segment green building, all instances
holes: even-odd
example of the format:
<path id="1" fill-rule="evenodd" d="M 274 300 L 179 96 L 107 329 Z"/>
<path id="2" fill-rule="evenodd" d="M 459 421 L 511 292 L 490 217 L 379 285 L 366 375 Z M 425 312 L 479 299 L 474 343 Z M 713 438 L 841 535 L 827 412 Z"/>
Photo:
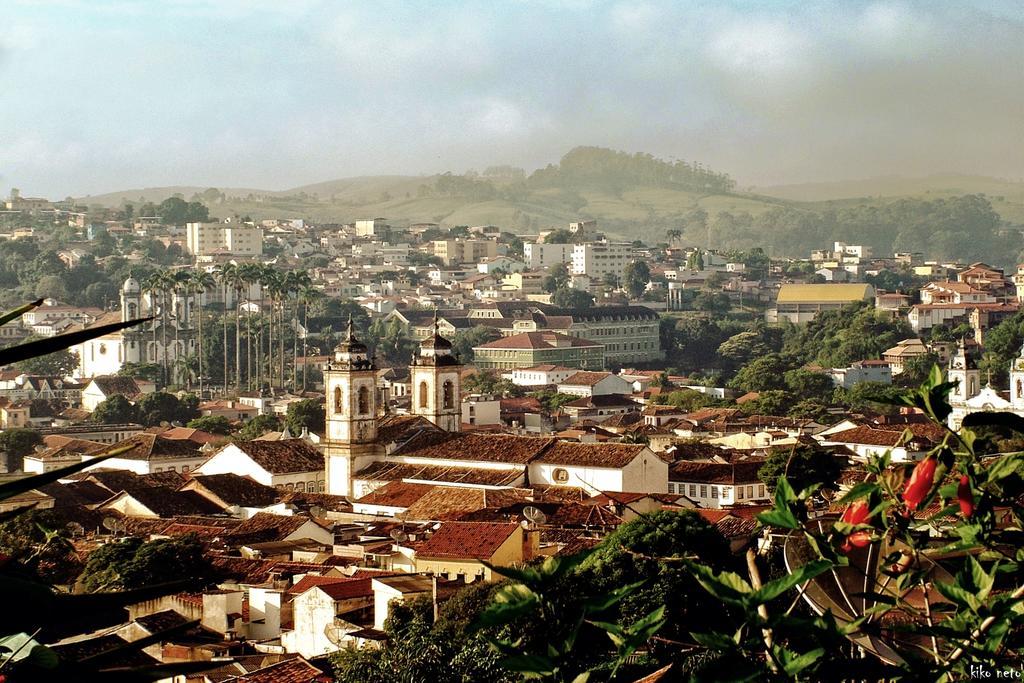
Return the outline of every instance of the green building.
<path id="1" fill-rule="evenodd" d="M 543 364 L 550 364 L 586 370 L 605 370 L 605 347 L 600 343 L 551 331 L 533 331 L 508 336 L 474 348 L 474 365 L 480 369 L 508 370 L 531 367 Z"/>

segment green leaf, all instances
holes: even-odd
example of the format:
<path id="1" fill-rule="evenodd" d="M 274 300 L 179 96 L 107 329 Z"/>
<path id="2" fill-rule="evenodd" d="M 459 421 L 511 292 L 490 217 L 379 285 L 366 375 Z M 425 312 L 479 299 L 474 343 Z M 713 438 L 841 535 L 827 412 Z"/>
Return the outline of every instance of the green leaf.
<path id="1" fill-rule="evenodd" d="M 764 585 L 750 595 L 751 602 L 758 605 L 769 602 L 794 587 L 807 581 L 832 568 L 834 563 L 825 560 L 817 560 L 807 563 L 790 573 Z"/>
<path id="2" fill-rule="evenodd" d="M 795 676 L 808 667 L 820 659 L 824 653 L 824 648 L 817 648 L 801 655 L 797 655 L 783 648 L 779 648 L 778 655 L 784 670 L 789 676 Z"/>
<path id="3" fill-rule="evenodd" d="M 24 314 L 42 305 L 45 300 L 41 298 L 24 305 L 18 308 L 0 315 L 0 326 L 20 317 Z"/>
<path id="4" fill-rule="evenodd" d="M 779 509 L 788 508 L 789 504 L 797 500 L 797 496 L 786 478 L 782 475 L 777 481 L 774 499 L 776 507 Z"/>
<path id="5" fill-rule="evenodd" d="M 976 614 L 980 608 L 981 604 L 977 597 L 968 591 L 958 585 L 949 583 L 937 582 L 933 585 L 943 596 L 960 607 L 969 610 Z"/>
<path id="6" fill-rule="evenodd" d="M 752 591 L 750 584 L 737 574 L 730 572 L 722 572 L 716 575 L 709 567 L 689 561 L 683 563 L 695 577 L 702 587 L 718 599 L 735 604 L 744 604 L 748 596 Z"/>
<path id="7" fill-rule="evenodd" d="M 8 365 L 63 350 L 80 343 L 122 330 L 153 319 L 152 317 L 138 319 L 94 327 L 70 333 L 42 339 L 7 348 L 0 349 L 0 366 Z"/>
<path id="8" fill-rule="evenodd" d="M 691 632 L 690 636 L 699 644 L 714 650 L 721 650 L 732 651 L 736 649 L 736 644 L 733 639 L 723 634 L 714 632 Z"/>
<path id="9" fill-rule="evenodd" d="M 991 458 L 990 463 L 984 470 L 985 478 L 988 482 L 996 482 L 1018 472 L 1024 464 L 1024 454 L 1017 453 Z"/>
<path id="10" fill-rule="evenodd" d="M 34 639 L 27 633 L 19 633 L 0 638 L 0 651 L 14 653 L 9 656 L 10 661 L 15 662 L 29 659 L 33 665 L 43 668 L 55 668 L 60 660 L 54 652 Z"/>
<path id="11" fill-rule="evenodd" d="M 987 574 L 978 561 L 973 556 L 969 555 L 962 572 L 966 575 L 964 578 L 969 580 L 970 584 L 970 589 L 976 594 L 979 601 L 984 601 L 989 594 L 994 584 L 994 577 Z"/>
<path id="12" fill-rule="evenodd" d="M 583 603 L 584 611 L 589 614 L 598 613 L 602 612 L 613 606 L 645 584 L 647 581 L 641 581 L 620 587 L 608 593 L 596 596 L 588 600 Z"/>
<path id="13" fill-rule="evenodd" d="M 879 484 L 870 482 L 862 482 L 855 485 L 846 493 L 837 500 L 835 504 L 843 504 L 852 502 L 859 499 L 868 498 L 873 494 L 880 490 Z"/>
<path id="14" fill-rule="evenodd" d="M 788 509 L 773 509 L 758 514 L 756 518 L 763 526 L 771 526 L 795 530 L 799 528 L 799 523 L 792 511 Z"/>
<path id="15" fill-rule="evenodd" d="M 544 675 L 549 675 L 555 672 L 556 665 L 550 658 L 538 655 L 523 654 L 505 658 L 500 661 L 501 666 L 512 671 L 526 674 L 530 673 Z"/>

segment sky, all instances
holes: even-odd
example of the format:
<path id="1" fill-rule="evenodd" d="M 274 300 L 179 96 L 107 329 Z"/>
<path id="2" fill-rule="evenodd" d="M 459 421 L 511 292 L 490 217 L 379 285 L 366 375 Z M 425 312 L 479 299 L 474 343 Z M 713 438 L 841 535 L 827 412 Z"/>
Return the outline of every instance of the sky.
<path id="1" fill-rule="evenodd" d="M 531 170 L 556 161 L 576 145 L 594 145 L 702 163 L 749 186 L 901 175 L 966 173 L 1018 179 L 1024 177 L 1024 4 L 1014 0 L 834 2 L 762 1 L 591 2 L 586 0 L 504 0 L 499 2 L 255 0 L 3 0 L 0 14 L 0 188 L 19 187 L 24 195 L 54 198 L 166 185 L 283 189 L 344 177 L 385 174 L 428 174 L 510 164 Z"/>

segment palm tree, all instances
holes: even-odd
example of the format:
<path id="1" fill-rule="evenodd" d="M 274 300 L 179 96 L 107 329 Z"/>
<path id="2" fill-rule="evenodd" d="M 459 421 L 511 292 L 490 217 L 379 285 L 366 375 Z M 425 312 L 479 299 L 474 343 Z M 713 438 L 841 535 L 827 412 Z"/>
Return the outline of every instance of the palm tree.
<path id="1" fill-rule="evenodd" d="M 306 271 L 289 271 L 285 279 L 287 293 L 295 295 L 294 305 L 292 309 L 293 349 L 292 378 L 292 386 L 293 392 L 297 387 L 297 367 L 298 331 L 299 327 L 298 316 L 298 308 L 299 298 L 304 289 L 311 285 L 311 279 Z"/>
<path id="2" fill-rule="evenodd" d="M 302 378 L 302 391 L 305 392 L 307 384 L 308 364 L 308 347 L 307 345 L 309 333 L 309 306 L 319 298 L 323 296 L 321 292 L 315 289 L 309 284 L 302 287 L 300 291 L 300 296 L 303 302 L 303 308 L 304 320 L 303 325 L 304 329 L 303 336 L 303 352 L 304 362 Z"/>
<path id="3" fill-rule="evenodd" d="M 175 302 L 173 309 L 174 329 L 174 354 L 175 360 L 180 356 L 188 356 L 190 351 L 181 349 L 180 334 L 183 325 L 190 324 L 189 304 L 192 288 L 192 281 L 190 272 L 186 270 L 180 270 L 170 273 L 174 282 L 171 288 L 172 297 Z M 179 293 L 184 295 L 179 309 L 176 302 Z"/>
<path id="4" fill-rule="evenodd" d="M 209 272 L 204 270 L 197 270 L 192 272 L 192 286 L 197 295 L 195 310 L 198 322 L 198 370 L 199 396 L 203 397 L 203 311 L 202 300 L 205 293 L 217 285 L 213 275 Z M 225 361 L 225 372 L 226 370 L 226 359 Z"/>
<path id="5" fill-rule="evenodd" d="M 268 332 L 268 344 L 266 360 L 267 368 L 267 378 L 272 388 L 275 380 L 274 345 L 274 322 L 275 310 L 283 295 L 284 288 L 283 275 L 271 268 L 266 268 L 261 282 L 268 296 L 269 301 Z M 278 329 L 279 338 L 282 334 L 282 330 Z"/>
<path id="6" fill-rule="evenodd" d="M 224 388 L 226 394 L 228 385 L 228 355 L 227 312 L 228 292 L 231 288 L 235 293 L 234 305 L 235 313 L 235 373 L 236 391 L 240 391 L 241 387 L 240 344 L 240 315 L 239 306 L 241 295 L 242 281 L 237 264 L 228 262 L 218 267 L 218 275 L 224 288 L 224 368 Z"/>
<path id="7" fill-rule="evenodd" d="M 682 235 L 681 230 L 677 229 L 671 229 L 666 232 L 666 236 L 668 237 L 670 244 L 674 244 Z"/>
<path id="8" fill-rule="evenodd" d="M 242 287 L 249 288 L 258 281 L 259 275 L 261 268 L 260 264 L 254 263 L 246 263 L 239 266 L 238 271 L 240 282 L 239 292 Z M 252 339 L 252 330 L 251 311 L 247 311 L 246 319 L 247 327 L 246 346 L 247 350 L 246 375 L 246 385 L 251 390 L 253 377 L 252 367 L 253 363 L 253 355 L 251 351 Z"/>
<path id="9" fill-rule="evenodd" d="M 175 358 L 173 365 L 175 376 L 184 379 L 187 391 L 191 390 L 192 380 L 197 377 L 198 358 L 193 354 L 186 354 Z"/>
<path id="10" fill-rule="evenodd" d="M 155 358 L 152 360 L 162 362 L 163 360 L 158 352 L 157 337 L 158 324 L 155 319 L 158 312 L 158 298 L 162 288 L 163 284 L 159 271 L 155 271 L 147 278 L 143 284 L 143 290 L 149 295 L 150 305 L 150 309 L 149 314 L 155 318 L 150 324 L 153 336 L 152 342 Z M 165 383 L 165 373 L 161 364 L 161 384 Z"/>

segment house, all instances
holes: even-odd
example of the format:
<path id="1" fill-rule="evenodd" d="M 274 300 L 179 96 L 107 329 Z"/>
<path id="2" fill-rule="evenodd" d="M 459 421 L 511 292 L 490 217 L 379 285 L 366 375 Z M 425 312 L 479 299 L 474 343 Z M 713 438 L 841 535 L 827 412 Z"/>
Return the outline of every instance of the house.
<path id="1" fill-rule="evenodd" d="M 537 387 L 555 385 L 563 381 L 569 377 L 579 372 L 576 368 L 571 368 L 550 364 L 544 364 L 531 367 L 515 369 L 503 376 L 518 386 Z"/>
<path id="2" fill-rule="evenodd" d="M 281 644 L 287 652 L 297 652 L 306 657 L 323 656 L 338 649 L 341 638 L 346 630 L 355 631 L 360 628 L 349 623 L 347 628 L 344 618 L 361 611 L 369 612 L 374 607 L 374 594 L 370 578 L 316 577 L 306 576 L 293 589 L 294 598 L 292 602 L 293 629 L 281 633 Z"/>
<path id="3" fill-rule="evenodd" d="M 22 469 L 28 474 L 38 474 L 58 469 L 73 464 L 81 462 L 84 456 L 95 455 L 109 448 L 108 444 L 81 439 L 62 439 L 60 444 L 48 447 L 43 450 L 34 452 L 24 456 Z"/>
<path id="4" fill-rule="evenodd" d="M 908 361 L 917 357 L 927 355 L 930 351 L 929 347 L 921 340 L 916 338 L 911 338 L 900 341 L 894 346 L 883 352 L 883 360 L 889 364 L 892 376 L 896 376 L 903 372 Z"/>
<path id="5" fill-rule="evenodd" d="M 472 427 L 494 425 L 501 425 L 501 399 L 493 395 L 472 394 L 463 398 L 461 406 L 462 410 L 461 422 L 465 426 Z"/>
<path id="6" fill-rule="evenodd" d="M 942 429 L 928 423 L 910 423 L 880 426 L 863 425 L 817 437 L 823 445 L 835 445 L 844 446 L 854 453 L 854 459 L 864 461 L 874 456 L 880 456 L 889 451 L 893 462 L 915 462 L 924 458 L 927 453 L 944 438 Z"/>
<path id="7" fill-rule="evenodd" d="M 374 597 L 374 629 L 383 630 L 387 619 L 390 615 L 392 605 L 396 603 L 402 604 L 420 597 L 432 596 L 434 587 L 434 578 L 420 575 L 400 575 L 396 576 L 385 576 L 370 579 Z"/>
<path id="8" fill-rule="evenodd" d="M 145 394 L 155 392 L 155 385 L 151 382 L 136 380 L 135 378 L 118 376 L 98 376 L 91 379 L 82 391 L 82 406 L 85 410 L 94 411 L 99 404 L 115 395 L 121 395 L 133 402 Z"/>
<path id="9" fill-rule="evenodd" d="M 326 545 L 333 545 L 335 540 L 334 533 L 312 518 L 304 515 L 294 515 L 288 516 L 259 512 L 226 531 L 222 537 L 223 541 L 232 547 L 240 547 L 247 544 L 307 540 Z"/>
<path id="10" fill-rule="evenodd" d="M 893 372 L 889 363 L 884 360 L 865 360 L 852 363 L 848 368 L 832 368 L 828 374 L 832 379 L 835 386 L 850 389 L 857 384 L 863 382 L 873 382 L 887 384 L 891 384 Z"/>
<path id="11" fill-rule="evenodd" d="M 28 427 L 30 422 L 31 414 L 31 401 L 24 400 L 12 401 L 6 398 L 0 397 L 0 428 L 4 429 L 21 428 Z"/>
<path id="12" fill-rule="evenodd" d="M 207 456 L 195 444 L 185 441 L 166 439 L 153 433 L 142 433 L 128 438 L 105 450 L 87 455 L 84 459 L 89 459 L 111 451 L 129 448 L 126 451 L 94 465 L 107 469 L 127 470 L 142 475 L 166 471 L 186 473 L 194 470 L 206 460 Z"/>
<path id="13" fill-rule="evenodd" d="M 259 483 L 269 486 L 309 492 L 323 492 L 325 488 L 325 466 L 323 454 L 303 439 L 289 439 L 278 441 L 252 441 L 231 443 L 218 450 L 197 468 L 197 473 L 202 475 L 232 473 L 248 477 Z"/>
<path id="14" fill-rule="evenodd" d="M 582 487 L 591 492 L 607 491 L 612 492 L 633 491 L 649 493 L 664 493 L 668 491 L 668 464 L 644 444 L 583 444 L 557 440 L 529 465 L 529 478 L 531 485 L 548 485 Z"/>
<path id="15" fill-rule="evenodd" d="M 232 473 L 203 475 L 196 474 L 178 490 L 183 491 L 192 491 L 225 509 L 238 508 L 238 516 L 244 519 L 251 517 L 257 513 L 277 505 L 281 497 L 281 490 L 262 484 L 248 477 Z"/>
<path id="16" fill-rule="evenodd" d="M 642 406 L 627 396 L 616 394 L 583 397 L 562 405 L 562 410 L 572 421 L 579 421 L 585 419 L 601 422 L 610 417 L 624 413 L 638 412 Z"/>
<path id="17" fill-rule="evenodd" d="M 113 510 L 126 517 L 155 518 L 166 518 L 184 515 L 214 515 L 223 513 L 224 508 L 192 492 L 180 492 L 160 486 L 137 485 L 117 493 L 97 508 L 101 510 Z"/>
<path id="18" fill-rule="evenodd" d="M 749 458 L 749 459 L 728 463 L 705 461 L 676 461 L 669 469 L 669 493 L 682 494 L 702 508 L 720 508 L 733 505 L 760 504 L 768 501 L 769 496 L 765 485 L 758 476 L 758 471 L 765 463 L 765 458 Z"/>
<path id="19" fill-rule="evenodd" d="M 476 579 L 493 580 L 494 574 L 491 569 L 481 564 L 481 559 L 495 566 L 505 566 L 522 563 L 524 559 L 524 536 L 523 527 L 515 523 L 471 522 L 443 522 L 429 539 L 416 548 L 414 563 L 417 573 L 426 573 L 446 576 L 450 579 L 470 582 Z"/>
<path id="20" fill-rule="evenodd" d="M 562 380 L 557 386 L 558 393 L 576 396 L 585 397 L 608 395 L 626 395 L 632 393 L 633 387 L 632 383 L 610 372 L 594 372 L 580 371 Z"/>

